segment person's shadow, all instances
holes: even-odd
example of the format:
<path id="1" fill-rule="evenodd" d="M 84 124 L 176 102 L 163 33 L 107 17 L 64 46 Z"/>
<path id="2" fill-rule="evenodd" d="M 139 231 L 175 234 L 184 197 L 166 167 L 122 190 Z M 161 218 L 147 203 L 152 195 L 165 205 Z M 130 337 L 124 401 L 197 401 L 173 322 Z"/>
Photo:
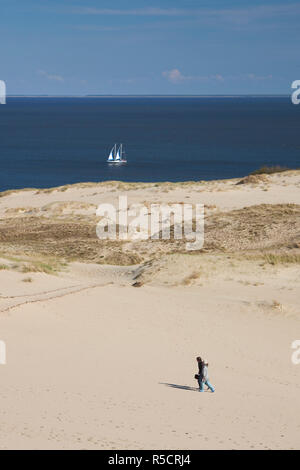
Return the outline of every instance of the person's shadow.
<path id="1" fill-rule="evenodd" d="M 164 385 L 171 388 L 179 389 L 183 390 L 194 391 L 199 392 L 199 388 L 193 387 L 182 385 L 175 384 L 169 383 L 160 383 L 158 384 Z"/>

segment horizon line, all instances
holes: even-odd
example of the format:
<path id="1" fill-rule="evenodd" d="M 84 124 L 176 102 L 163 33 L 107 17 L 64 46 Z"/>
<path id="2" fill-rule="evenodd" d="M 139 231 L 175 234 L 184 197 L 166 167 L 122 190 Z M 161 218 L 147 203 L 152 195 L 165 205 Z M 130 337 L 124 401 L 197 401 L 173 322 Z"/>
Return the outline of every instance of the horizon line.
<path id="1" fill-rule="evenodd" d="M 89 98 L 93 97 L 98 98 L 108 98 L 135 97 L 163 97 L 170 98 L 200 97 L 204 98 L 217 97 L 222 97 L 226 98 L 235 97 L 289 97 L 291 94 L 277 93 L 273 94 L 253 93 L 245 93 L 241 94 L 179 94 L 115 94 L 72 94 L 68 95 L 50 94 L 8 94 L 7 98 L 27 97 L 34 98 L 42 97 L 49 98 L 69 98 L 67 97 Z"/>

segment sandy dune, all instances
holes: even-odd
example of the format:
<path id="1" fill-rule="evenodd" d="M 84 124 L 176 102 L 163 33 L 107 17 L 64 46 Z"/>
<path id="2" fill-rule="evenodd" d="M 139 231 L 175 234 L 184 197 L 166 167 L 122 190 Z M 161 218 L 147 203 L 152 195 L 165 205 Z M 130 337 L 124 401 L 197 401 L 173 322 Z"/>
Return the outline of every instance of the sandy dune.
<path id="1" fill-rule="evenodd" d="M 34 208 L 43 208 L 48 207 L 58 202 L 66 202 L 97 205 L 104 202 L 115 203 L 120 194 L 126 194 L 131 203 L 148 201 L 155 202 L 176 202 L 180 201 L 215 205 L 222 210 L 230 210 L 258 204 L 272 204 L 293 203 L 300 204 L 300 170 L 292 170 L 282 173 L 271 174 L 245 184 L 236 184 L 242 180 L 238 179 L 177 183 L 124 183 L 116 182 L 92 183 L 82 183 L 50 189 L 9 191 L 2 193 L 2 198 L 0 210 L 0 215 L 4 215 L 6 210 L 29 207 Z"/>
<path id="2" fill-rule="evenodd" d="M 165 252 L 138 265 L 110 266 L 81 259 L 61 263 L 32 258 L 30 241 L 5 239 L 1 242 L 0 299 L 0 340 L 6 341 L 7 365 L 0 365 L 0 449 L 7 449 L 268 449 L 299 449 L 300 366 L 291 362 L 291 343 L 300 337 L 299 262 L 300 235 L 294 213 L 288 210 L 276 213 L 278 218 L 288 218 L 293 239 L 278 238 L 278 246 L 272 245 L 272 252 L 245 249 L 215 250 L 189 255 L 179 252 Z M 171 201 L 198 200 L 225 212 L 261 204 L 300 204 L 300 172 L 289 172 L 268 177 L 267 182 L 239 185 L 234 180 L 167 187 L 142 186 L 138 189 L 122 188 L 135 201 Z M 0 200 L 1 226 L 24 224 L 29 207 L 36 210 L 34 217 L 39 218 L 41 210 L 50 204 L 49 218 L 92 216 L 91 207 L 118 195 L 120 190 L 108 185 L 78 185 L 62 191 L 26 191 L 3 194 Z M 196 371 L 195 357 L 201 353 L 210 362 L 210 378 L 217 392 L 199 394 L 193 377 Z M 61 202 L 73 203 L 61 209 Z M 140 288 L 132 287 L 138 279 Z"/>

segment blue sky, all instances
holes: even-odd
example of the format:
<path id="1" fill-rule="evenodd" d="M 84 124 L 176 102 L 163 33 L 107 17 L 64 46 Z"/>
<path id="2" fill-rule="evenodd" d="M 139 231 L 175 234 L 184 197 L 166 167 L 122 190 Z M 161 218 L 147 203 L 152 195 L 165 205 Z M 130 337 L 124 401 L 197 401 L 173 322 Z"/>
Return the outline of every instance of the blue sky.
<path id="1" fill-rule="evenodd" d="M 0 0 L 0 79 L 6 81 L 8 94 L 188 94 L 288 94 L 293 80 L 300 79 L 300 1 L 278 0 L 159 0 Z"/>

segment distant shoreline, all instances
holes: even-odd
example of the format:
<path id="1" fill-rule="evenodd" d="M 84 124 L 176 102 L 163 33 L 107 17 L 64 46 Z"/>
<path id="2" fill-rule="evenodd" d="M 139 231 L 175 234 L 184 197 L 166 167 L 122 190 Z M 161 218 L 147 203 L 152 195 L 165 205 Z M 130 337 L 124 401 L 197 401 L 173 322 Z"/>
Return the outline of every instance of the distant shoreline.
<path id="1" fill-rule="evenodd" d="M 290 98 L 290 94 L 278 94 L 274 95 L 256 94 L 230 95 L 96 95 L 98 94 L 92 95 L 89 94 L 85 95 L 23 95 L 7 95 L 7 98 L 65 98 L 97 98 L 101 99 L 118 98 L 163 98 L 169 99 L 180 98 L 184 99 L 187 98 L 199 98 L 203 99 L 218 98 L 226 98 L 230 99 L 237 98 Z"/>

